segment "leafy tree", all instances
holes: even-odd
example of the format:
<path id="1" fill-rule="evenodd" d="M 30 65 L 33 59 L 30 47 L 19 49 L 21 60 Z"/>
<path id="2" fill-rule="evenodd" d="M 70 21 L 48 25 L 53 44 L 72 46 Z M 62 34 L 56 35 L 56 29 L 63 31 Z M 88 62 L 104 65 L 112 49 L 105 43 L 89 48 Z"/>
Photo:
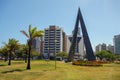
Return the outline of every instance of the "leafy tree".
<path id="1" fill-rule="evenodd" d="M 56 55 L 61 57 L 63 57 L 61 58 L 68 57 L 68 54 L 65 52 L 60 52 Z"/>
<path id="2" fill-rule="evenodd" d="M 118 61 L 120 61 L 120 55 L 115 55 L 115 59 Z"/>
<path id="3" fill-rule="evenodd" d="M 113 54 L 108 50 L 107 51 L 106 58 L 108 61 L 112 61 L 115 60 L 115 55 Z"/>
<path id="4" fill-rule="evenodd" d="M 96 57 L 100 58 L 100 60 L 104 60 L 102 59 L 105 58 L 106 54 L 106 51 L 100 51 L 96 53 Z"/>
<path id="5" fill-rule="evenodd" d="M 100 58 L 100 60 L 107 59 L 105 60 L 111 61 L 115 59 L 114 53 L 113 55 L 110 51 L 102 50 L 104 51 L 100 51 L 96 53 L 96 57 Z"/>
<path id="6" fill-rule="evenodd" d="M 20 31 L 28 38 L 28 44 L 29 48 L 28 57 L 27 69 L 28 69 L 32 68 L 30 66 L 30 62 L 31 52 L 32 46 L 32 42 L 35 37 L 39 37 L 43 36 L 43 33 L 45 33 L 41 30 L 37 30 L 37 27 L 32 28 L 32 26 L 30 24 L 29 27 L 28 33 L 23 30 Z"/>

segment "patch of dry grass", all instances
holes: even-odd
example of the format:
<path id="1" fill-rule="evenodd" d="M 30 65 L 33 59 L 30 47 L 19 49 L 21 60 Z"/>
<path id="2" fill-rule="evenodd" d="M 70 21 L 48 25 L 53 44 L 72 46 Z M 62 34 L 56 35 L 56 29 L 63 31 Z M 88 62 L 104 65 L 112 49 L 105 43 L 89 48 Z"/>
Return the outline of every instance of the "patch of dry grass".
<path id="1" fill-rule="evenodd" d="M 57 68 L 55 71 L 55 62 L 53 61 L 45 62 L 47 61 L 31 61 L 31 70 L 26 70 L 26 63 L 23 62 L 25 61 L 12 61 L 12 65 L 11 66 L 7 66 L 7 63 L 3 62 L 0 61 L 0 65 L 4 65 L 5 66 L 0 66 L 0 80 L 120 80 L 120 64 L 106 64 L 100 67 L 94 67 L 80 66 L 71 65 L 73 64 L 71 63 L 58 62 L 57 60 Z"/>

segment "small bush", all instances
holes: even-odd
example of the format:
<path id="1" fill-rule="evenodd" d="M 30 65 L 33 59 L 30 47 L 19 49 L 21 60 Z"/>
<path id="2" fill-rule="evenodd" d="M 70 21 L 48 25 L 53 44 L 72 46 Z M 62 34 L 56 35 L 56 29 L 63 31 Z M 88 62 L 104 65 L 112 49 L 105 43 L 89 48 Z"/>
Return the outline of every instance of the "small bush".
<path id="1" fill-rule="evenodd" d="M 86 66 L 102 66 L 102 63 L 97 61 L 78 61 L 80 60 L 74 62 L 71 64 L 75 65 Z"/>
<path id="2" fill-rule="evenodd" d="M 120 61 L 114 61 L 115 64 L 120 64 Z"/>

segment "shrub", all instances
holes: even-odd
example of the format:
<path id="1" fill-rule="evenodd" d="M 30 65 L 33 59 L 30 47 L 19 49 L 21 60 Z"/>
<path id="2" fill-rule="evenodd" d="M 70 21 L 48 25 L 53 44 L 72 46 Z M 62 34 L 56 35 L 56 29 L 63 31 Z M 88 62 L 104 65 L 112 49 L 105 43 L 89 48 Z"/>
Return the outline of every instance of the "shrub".
<path id="1" fill-rule="evenodd" d="M 97 61 L 80 61 L 78 60 L 71 63 L 74 65 L 87 66 L 102 66 L 102 63 Z"/>

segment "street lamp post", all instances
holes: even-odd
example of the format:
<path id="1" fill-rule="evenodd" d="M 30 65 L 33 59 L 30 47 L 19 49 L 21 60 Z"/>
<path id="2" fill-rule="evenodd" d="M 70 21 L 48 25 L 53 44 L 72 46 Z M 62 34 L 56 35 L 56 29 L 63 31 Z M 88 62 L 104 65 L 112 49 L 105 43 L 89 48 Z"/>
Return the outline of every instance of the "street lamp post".
<path id="1" fill-rule="evenodd" d="M 55 42 L 55 48 L 53 49 L 55 49 L 54 53 L 55 59 L 55 70 L 56 68 L 56 44 L 57 40 L 53 41 Z"/>
<path id="2" fill-rule="evenodd" d="M 48 59 L 50 59 L 50 52 L 48 47 Z"/>

